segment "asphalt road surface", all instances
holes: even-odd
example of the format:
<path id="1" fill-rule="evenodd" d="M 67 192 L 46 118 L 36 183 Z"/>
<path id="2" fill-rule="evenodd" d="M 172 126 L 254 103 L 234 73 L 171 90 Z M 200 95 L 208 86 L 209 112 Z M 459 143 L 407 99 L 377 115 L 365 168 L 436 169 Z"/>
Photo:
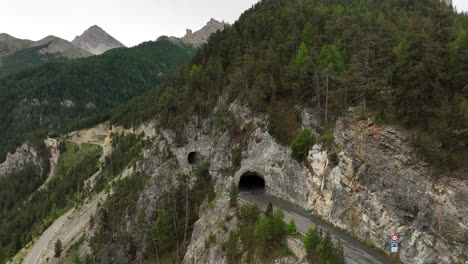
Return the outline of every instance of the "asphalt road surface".
<path id="1" fill-rule="evenodd" d="M 388 264 L 392 263 L 387 257 L 367 247 L 354 238 L 337 229 L 320 219 L 312 216 L 301 210 L 283 201 L 262 192 L 240 192 L 240 199 L 252 203 L 254 202 L 258 204 L 261 209 L 265 210 L 269 202 L 271 202 L 274 208 L 280 207 L 284 210 L 285 216 L 285 221 L 288 222 L 294 218 L 295 220 L 298 232 L 305 234 L 311 226 L 317 227 L 325 232 L 328 231 L 335 243 L 339 239 L 343 245 L 345 258 L 347 264 L 374 264 L 379 263 Z"/>
<path id="2" fill-rule="evenodd" d="M 26 258 L 24 259 L 23 264 L 38 264 L 43 252 L 46 248 L 50 241 L 54 236 L 57 231 L 61 228 L 63 224 L 73 211 L 74 210 L 69 210 L 69 211 L 56 220 L 41 236 L 39 240 L 35 243 L 31 250 L 28 254 Z"/>

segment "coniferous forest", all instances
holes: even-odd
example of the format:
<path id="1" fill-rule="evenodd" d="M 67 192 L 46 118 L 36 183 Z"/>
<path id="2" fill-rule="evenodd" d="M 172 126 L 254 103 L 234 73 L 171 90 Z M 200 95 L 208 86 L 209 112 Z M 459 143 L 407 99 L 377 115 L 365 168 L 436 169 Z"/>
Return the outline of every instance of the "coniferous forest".
<path id="1" fill-rule="evenodd" d="M 315 108 L 323 121 L 332 123 L 339 116 L 345 113 L 352 107 L 365 118 L 370 117 L 376 121 L 413 131 L 413 141 L 431 162 L 452 169 L 462 166 L 467 157 L 463 148 L 467 145 L 468 48 L 468 15 L 457 13 L 450 7 L 436 0 L 359 0 L 341 1 L 307 0 L 264 0 L 245 12 L 233 26 L 211 36 L 210 41 L 198 51 L 190 63 L 185 64 L 173 77 L 159 88 L 154 89 L 120 109 L 112 118 L 112 122 L 132 126 L 160 114 L 162 124 L 174 128 L 183 126 L 184 122 L 191 113 L 198 113 L 205 117 L 211 114 L 211 110 L 218 102 L 219 95 L 227 95 L 230 101 L 237 99 L 245 101 L 255 110 L 270 113 L 270 132 L 282 143 L 289 144 L 297 132 L 295 126 L 288 123 L 295 105 Z"/>
<path id="2" fill-rule="evenodd" d="M 0 79 L 0 160 L 4 160 L 6 152 L 13 152 L 20 144 L 24 142 L 27 135 L 38 129 L 55 130 L 62 131 L 91 125 L 105 120 L 110 110 L 125 103 L 134 97 L 141 94 L 164 81 L 170 75 L 186 60 L 192 56 L 194 49 L 182 44 L 176 44 L 163 38 L 155 42 L 146 42 L 132 48 L 124 48 L 111 50 L 103 55 L 57 63 L 50 63 L 35 69 L 22 71 Z M 82 121 L 77 121 L 88 117 L 92 117 Z"/>

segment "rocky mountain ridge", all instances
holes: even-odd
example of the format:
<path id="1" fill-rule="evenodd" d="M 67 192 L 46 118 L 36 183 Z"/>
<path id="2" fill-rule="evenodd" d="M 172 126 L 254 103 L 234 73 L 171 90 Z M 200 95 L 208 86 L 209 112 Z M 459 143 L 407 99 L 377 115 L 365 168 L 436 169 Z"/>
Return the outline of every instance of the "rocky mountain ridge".
<path id="1" fill-rule="evenodd" d="M 29 40 L 23 39 L 19 39 L 5 33 L 1 33 L 0 36 L 0 67 L 1 65 L 1 58 L 7 56 L 14 54 L 17 51 L 25 48 L 29 46 L 34 42 Z"/>
<path id="2" fill-rule="evenodd" d="M 92 26 L 81 35 L 76 37 L 72 42 L 66 40 L 55 36 L 50 35 L 40 40 L 35 41 L 19 39 L 4 33 L 0 34 L 0 76 L 39 66 L 47 62 L 60 61 L 87 57 L 101 54 L 111 49 L 125 46 L 107 33 L 101 28 L 97 26 Z"/>
<path id="3" fill-rule="evenodd" d="M 33 43 L 30 47 L 42 47 L 38 51 L 38 53 L 43 55 L 50 54 L 55 54 L 59 56 L 62 56 L 67 58 L 72 59 L 91 56 L 92 54 L 83 49 L 80 48 L 74 45 L 70 42 L 61 38 L 51 35 Z"/>
<path id="4" fill-rule="evenodd" d="M 199 30 L 194 32 L 190 29 L 186 29 L 186 35 L 181 38 L 173 37 L 169 37 L 173 41 L 179 41 L 186 44 L 190 44 L 196 47 L 197 47 L 207 42 L 210 35 L 218 31 L 218 30 L 222 31 L 225 27 L 229 25 L 223 21 L 218 21 L 212 18 L 211 18 L 209 22 L 202 28 Z"/>

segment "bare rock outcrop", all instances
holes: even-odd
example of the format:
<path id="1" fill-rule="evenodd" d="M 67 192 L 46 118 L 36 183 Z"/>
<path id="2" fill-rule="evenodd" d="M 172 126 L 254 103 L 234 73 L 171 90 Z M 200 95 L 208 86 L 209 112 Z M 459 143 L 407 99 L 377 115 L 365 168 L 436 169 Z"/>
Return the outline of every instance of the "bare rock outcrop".
<path id="1" fill-rule="evenodd" d="M 40 160 L 38 156 L 37 151 L 27 143 L 24 144 L 17 148 L 14 154 L 8 153 L 5 161 L 0 164 L 0 177 L 3 177 L 8 174 L 21 169 L 27 164 L 31 164 L 39 166 Z"/>
<path id="2" fill-rule="evenodd" d="M 169 37 L 169 39 L 175 42 L 181 42 L 187 44 L 193 45 L 194 47 L 198 47 L 207 42 L 211 34 L 224 30 L 225 27 L 229 25 L 223 21 L 218 21 L 212 18 L 203 28 L 195 32 L 190 29 L 186 29 L 186 35 L 181 38 L 173 37 Z"/>
<path id="3" fill-rule="evenodd" d="M 351 116 L 338 119 L 335 131 L 335 150 L 338 155 L 338 166 L 330 167 L 325 175 L 312 174 L 308 176 L 311 190 L 315 193 L 310 196 L 307 207 L 311 207 L 321 215 L 338 226 L 352 231 L 362 238 L 370 241 L 388 251 L 389 236 L 394 233 L 400 234 L 399 258 L 405 263 L 465 263 L 468 259 L 468 250 L 466 242 L 468 238 L 468 221 L 465 216 L 468 215 L 468 185 L 466 180 L 448 177 L 437 179 L 433 178 L 430 164 L 425 163 L 412 146 L 407 135 L 391 128 L 378 126 L 366 121 L 358 120 Z M 312 161 L 316 162 L 317 158 L 313 156 Z"/>
<path id="4" fill-rule="evenodd" d="M 214 201 L 216 202 L 211 209 L 207 203 L 200 210 L 201 217 L 195 225 L 192 235 L 192 239 L 182 263 L 184 264 L 199 263 L 223 264 L 227 262 L 225 254 L 221 246 L 229 237 L 229 230 L 235 230 L 237 223 L 236 210 L 229 207 L 227 198 Z M 226 219 L 227 215 L 231 218 L 228 222 Z"/>
<path id="5" fill-rule="evenodd" d="M 95 55 L 99 55 L 111 49 L 125 47 L 124 45 L 101 28 L 95 25 L 87 29 L 81 36 L 76 36 L 72 43 L 72 44 L 81 49 L 85 50 L 90 53 Z"/>

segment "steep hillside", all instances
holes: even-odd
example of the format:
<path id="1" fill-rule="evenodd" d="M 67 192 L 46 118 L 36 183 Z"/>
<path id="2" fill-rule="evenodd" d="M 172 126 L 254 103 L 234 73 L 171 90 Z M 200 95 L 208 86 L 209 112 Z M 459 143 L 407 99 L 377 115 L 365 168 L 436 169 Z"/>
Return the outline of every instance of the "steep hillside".
<path id="1" fill-rule="evenodd" d="M 394 263 L 382 253 L 390 253 L 388 233 L 400 233 L 399 259 L 404 263 L 418 264 L 435 263 L 463 263 L 468 258 L 465 240 L 468 233 L 463 217 L 467 212 L 466 180 L 446 176 L 436 181 L 430 176 L 433 166 L 423 161 L 408 139 L 408 134 L 388 127 L 376 125 L 368 120 L 360 120 L 358 115 L 349 113 L 338 119 L 331 140 L 319 139 L 317 144 L 308 143 L 303 161 L 297 161 L 294 148 L 281 145 L 265 128 L 265 121 L 271 117 L 266 113 L 259 113 L 237 99 L 233 104 L 221 99 L 214 111 L 217 118 L 199 119 L 195 112 L 187 119 L 183 130 L 174 131 L 161 127 L 157 121 L 147 123 L 143 126 L 157 134 L 144 137 L 129 130 L 126 135 L 113 134 L 113 152 L 106 160 L 102 174 L 97 176 L 93 190 L 99 195 L 90 197 L 90 201 L 78 209 L 38 257 L 44 263 L 48 257 L 51 263 L 67 263 L 74 259 L 99 263 L 138 263 L 143 262 L 180 263 L 240 263 L 244 259 L 251 259 L 253 263 L 274 263 L 281 260 L 285 263 L 308 263 L 329 258 L 331 263 L 340 263 L 339 245 L 324 251 L 331 244 L 324 232 L 331 231 L 336 239 L 343 242 L 345 263 L 360 264 Z M 285 234 L 285 215 L 312 217 L 304 210 L 310 211 L 340 228 L 335 228 L 315 222 L 306 222 L 306 227 L 317 225 L 324 233 L 315 237 L 324 243 L 314 251 L 304 254 L 305 240 Z M 256 205 L 245 205 L 245 194 L 241 193 L 238 203 L 231 204 L 232 185 L 254 198 L 263 191 L 283 200 L 284 215 L 275 207 L 274 221 L 266 218 Z M 324 123 L 318 120 L 312 108 L 298 111 L 302 119 L 300 126 L 314 134 L 320 132 Z M 65 247 L 62 258 L 53 258 L 53 244 L 56 239 L 63 239 Z M 249 183 L 254 178 L 262 178 L 265 186 L 252 190 L 243 190 L 242 181 Z M 102 193 L 102 178 L 109 182 L 107 196 Z M 357 241 L 354 236 L 376 249 L 378 254 Z M 195 153 L 199 156 L 198 164 L 194 164 L 190 157 Z M 76 219 L 80 219 L 81 230 L 75 230 Z M 99 198 L 101 206 L 96 209 L 94 197 Z M 73 238 L 69 232 L 83 234 Z M 94 212 L 90 219 L 87 214 L 90 210 Z"/>
<path id="2" fill-rule="evenodd" d="M 194 49 L 162 39 L 156 42 L 148 42 L 130 49 L 121 49 L 113 50 L 105 55 L 46 65 L 36 69 L 25 71 L 0 79 L 0 160 L 3 160 L 7 152 L 11 152 L 23 142 L 27 134 L 40 128 L 49 129 L 64 129 L 73 121 L 97 114 L 104 114 L 109 110 L 124 103 L 161 83 L 170 75 L 186 60 L 192 56 Z"/>
<path id="3" fill-rule="evenodd" d="M 92 54 L 99 55 L 111 49 L 125 47 L 125 46 L 98 26 L 94 25 L 88 29 L 80 36 L 76 36 L 72 43 L 75 46 L 87 51 Z"/>
<path id="4" fill-rule="evenodd" d="M 190 172 L 190 164 L 199 157 L 208 161 L 210 175 L 218 195 L 225 195 L 229 184 L 240 185 L 241 178 L 253 176 L 264 179 L 264 191 L 315 213 L 364 241 L 389 253 L 388 233 L 398 232 L 402 237 L 399 258 L 405 263 L 463 263 L 468 259 L 465 242 L 468 232 L 463 216 L 466 212 L 467 121 L 467 84 L 468 17 L 437 1 L 370 1 L 358 0 L 335 2 L 316 0 L 264 0 L 243 14 L 237 23 L 212 36 L 191 61 L 160 87 L 134 100 L 112 116 L 111 123 L 137 128 L 140 124 L 156 119 L 158 135 L 136 169 L 150 176 L 145 188 L 123 193 L 121 187 L 116 190 L 116 197 L 121 191 L 125 201 L 132 201 L 125 210 L 119 207 L 114 210 L 114 199 L 95 218 L 111 215 L 109 222 L 99 222 L 106 228 L 98 228 L 96 240 L 89 244 L 96 250 L 89 254 L 103 263 L 111 263 L 110 252 L 123 252 L 125 248 L 132 250 L 130 255 L 119 254 L 114 258 L 118 263 L 136 262 L 163 255 L 173 261 L 197 262 L 196 255 L 217 263 L 236 263 L 235 259 L 252 258 L 240 225 L 233 235 L 205 234 L 204 240 L 198 236 L 187 242 L 193 223 L 179 214 L 189 212 L 190 218 L 204 211 L 174 211 L 185 204 L 172 192 L 178 188 L 186 189 L 186 206 L 200 203 L 190 200 L 183 176 L 188 175 L 194 181 L 198 177 Z M 162 243 L 151 248 L 143 246 L 153 239 L 167 239 L 159 233 L 148 234 L 147 226 L 185 219 L 185 228 L 176 224 L 170 233 L 176 234 L 174 247 L 164 248 Z M 205 219 L 201 223 L 195 222 L 192 229 L 205 228 L 212 219 Z M 221 233 L 226 231 L 227 219 L 217 224 Z M 106 243 L 113 235 L 121 238 L 119 243 Z M 261 262 L 261 251 L 256 251 L 255 263 Z M 229 252 L 228 245 L 244 245 Z M 215 206 L 219 201 L 215 201 L 206 206 Z M 233 251 L 238 253 L 232 262 Z"/>
<path id="5" fill-rule="evenodd" d="M 1 60 L 4 57 L 13 54 L 17 51 L 25 48 L 29 46 L 34 42 L 29 40 L 18 39 L 9 35 L 5 33 L 1 33 L 0 36 L 0 66 L 2 65 Z"/>
<path id="6" fill-rule="evenodd" d="M 207 117 L 222 95 L 231 99 L 240 98 L 246 101 L 256 110 L 271 113 L 273 119 L 269 124 L 269 130 L 282 144 L 289 144 L 297 131 L 297 123 L 294 117 L 295 105 L 315 107 L 317 115 L 326 122 L 333 121 L 350 107 L 357 107 L 363 117 L 371 116 L 380 122 L 411 129 L 414 133 L 413 140 L 430 161 L 450 169 L 467 164 L 464 150 L 467 145 L 467 84 L 468 17 L 463 14 L 457 14 L 449 7 L 435 0 L 405 1 L 362 1 L 358 0 L 335 3 L 319 1 L 262 1 L 242 16 L 237 23 L 212 37 L 210 42 L 199 51 L 190 65 L 186 65 L 160 89 L 151 91 L 141 100 L 130 105 L 113 121 L 128 126 L 153 117 L 152 113 L 160 113 L 162 123 L 170 127 L 181 127 L 187 115 L 194 112 Z"/>
<path id="7" fill-rule="evenodd" d="M 63 39 L 53 36 L 48 36 L 40 40 L 32 43 L 27 46 L 23 46 L 10 54 L 1 58 L 2 63 L 0 65 L 0 77 L 26 69 L 37 67 L 49 62 L 54 62 L 91 56 L 92 54 L 82 49 L 75 46 L 71 43 Z"/>

